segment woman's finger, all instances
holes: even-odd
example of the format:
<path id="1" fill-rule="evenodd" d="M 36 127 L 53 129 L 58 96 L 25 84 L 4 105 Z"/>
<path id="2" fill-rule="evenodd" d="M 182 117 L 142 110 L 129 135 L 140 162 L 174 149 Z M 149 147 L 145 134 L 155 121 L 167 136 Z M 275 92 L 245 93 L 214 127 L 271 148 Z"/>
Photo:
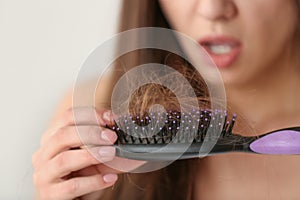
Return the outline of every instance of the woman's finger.
<path id="1" fill-rule="evenodd" d="M 116 174 L 106 174 L 104 175 L 100 174 L 96 174 L 96 175 L 85 177 L 78 177 L 67 180 L 54 185 L 51 189 L 56 192 L 53 194 L 51 199 L 60 199 L 59 197 L 63 196 L 67 199 L 72 199 L 97 191 L 104 189 L 111 186 L 116 182 L 117 178 L 118 178 Z"/>
<path id="2" fill-rule="evenodd" d="M 61 178 L 64 177 L 72 172 L 80 170 L 90 166 L 109 161 L 113 159 L 115 155 L 115 147 L 104 147 L 99 147 L 91 148 L 89 151 L 85 149 L 73 150 L 68 151 L 61 153 L 47 163 L 39 173 L 46 173 L 45 180 L 41 181 L 45 183 L 50 182 L 55 182 Z"/>
<path id="3" fill-rule="evenodd" d="M 49 130 L 44 133 L 41 140 L 41 146 L 43 146 L 49 139 L 52 135 L 56 133 L 57 130 L 65 126 L 82 125 L 95 125 L 104 127 L 107 125 L 112 125 L 114 122 L 112 113 L 110 110 L 98 109 L 97 109 L 93 107 L 76 107 L 74 108 L 70 108 L 64 112 L 64 113 Z"/>
<path id="4" fill-rule="evenodd" d="M 60 128 L 48 141 L 47 145 L 41 147 L 43 154 L 42 156 L 44 160 L 49 160 L 58 154 L 68 149 L 82 146 L 87 145 L 110 145 L 114 144 L 117 139 L 116 133 L 108 129 L 97 126 L 65 126 L 67 127 Z"/>
<path id="5" fill-rule="evenodd" d="M 56 127 L 60 127 L 70 125 L 78 125 L 82 124 L 87 125 L 92 125 L 99 124 L 99 122 L 101 126 L 105 126 L 107 124 L 111 124 L 113 120 L 112 117 L 112 112 L 109 110 L 102 109 L 98 109 L 94 107 L 72 107 L 65 111 L 65 113 L 57 120 L 56 125 Z"/>

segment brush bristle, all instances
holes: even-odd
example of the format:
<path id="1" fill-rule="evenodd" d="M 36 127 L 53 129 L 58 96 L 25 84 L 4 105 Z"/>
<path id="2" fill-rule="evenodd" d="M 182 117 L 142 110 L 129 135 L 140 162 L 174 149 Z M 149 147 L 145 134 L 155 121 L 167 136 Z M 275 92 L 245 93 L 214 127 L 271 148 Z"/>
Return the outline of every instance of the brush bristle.
<path id="1" fill-rule="evenodd" d="M 120 115 L 116 121 L 115 125 L 110 128 L 117 133 L 118 137 L 117 144 L 156 144 L 179 143 L 193 143 L 202 142 L 206 139 L 216 139 L 217 136 L 223 138 L 231 136 L 236 117 L 235 113 L 230 120 L 227 120 L 229 117 L 226 111 L 217 111 L 203 110 L 197 111 L 193 110 L 193 111 L 182 113 L 174 111 L 170 111 L 165 113 L 149 113 L 142 115 L 137 115 L 133 116 L 129 115 Z M 222 132 L 215 133 L 206 137 L 209 127 Z"/>

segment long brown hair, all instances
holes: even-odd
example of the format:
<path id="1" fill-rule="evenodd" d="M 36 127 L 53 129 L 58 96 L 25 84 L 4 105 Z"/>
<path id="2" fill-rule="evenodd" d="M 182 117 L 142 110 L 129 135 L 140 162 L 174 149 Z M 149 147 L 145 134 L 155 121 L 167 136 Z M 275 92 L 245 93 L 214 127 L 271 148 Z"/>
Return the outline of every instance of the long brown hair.
<path id="1" fill-rule="evenodd" d="M 162 169 L 152 172 L 137 174 L 121 174 L 116 184 L 111 188 L 106 189 L 101 199 L 108 200 L 120 199 L 129 200 L 143 199 L 148 200 L 162 200 L 169 199 L 184 200 L 193 199 L 193 178 L 196 172 L 196 167 L 200 159 L 189 159 L 191 160 L 176 161 L 170 165 Z M 196 73 L 187 62 L 177 58 L 168 52 L 148 49 L 146 50 L 138 50 L 127 54 L 118 59 L 114 67 L 115 78 L 118 77 L 127 70 L 134 66 L 152 61 L 165 64 L 167 62 L 177 70 L 181 72 L 195 88 L 195 92 L 202 102 L 207 103 L 204 100 L 207 93 L 204 82 L 200 75 Z M 170 28 L 169 24 L 164 16 L 160 6 L 158 0 L 123 0 L 123 4 L 120 19 L 119 32 L 135 28 L 144 27 L 157 27 Z M 135 95 L 134 105 L 132 105 L 132 109 L 144 109 L 150 105 L 144 105 L 145 101 L 138 101 L 139 95 Z M 154 96 L 160 96 L 159 92 L 155 94 L 151 93 L 151 99 Z M 171 60 L 180 60 L 179 65 Z M 147 93 L 148 86 L 142 94 Z M 151 85 L 150 89 L 154 89 L 155 85 Z M 170 100 L 168 98 L 168 105 L 171 105 Z M 173 97 L 170 93 L 168 97 Z M 158 91 L 162 91 L 160 87 Z M 111 87 L 114 87 L 112 82 Z M 137 110 L 139 113 L 141 110 Z"/>

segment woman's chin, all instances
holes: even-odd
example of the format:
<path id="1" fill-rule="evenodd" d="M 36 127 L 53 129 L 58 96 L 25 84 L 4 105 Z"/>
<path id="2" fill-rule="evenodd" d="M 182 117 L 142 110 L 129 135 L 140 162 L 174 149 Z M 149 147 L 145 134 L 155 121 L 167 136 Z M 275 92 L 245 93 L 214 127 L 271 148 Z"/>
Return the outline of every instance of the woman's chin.
<path id="1" fill-rule="evenodd" d="M 225 72 L 221 72 L 222 79 L 224 84 L 226 88 L 238 88 L 246 87 L 248 85 L 249 81 L 249 76 L 248 78 L 247 73 L 240 73 L 231 71 L 227 71 Z"/>
<path id="2" fill-rule="evenodd" d="M 239 82 L 237 74 L 233 72 L 229 71 L 223 72 L 225 71 L 221 71 L 221 74 L 223 82 L 225 86 L 233 86 Z"/>

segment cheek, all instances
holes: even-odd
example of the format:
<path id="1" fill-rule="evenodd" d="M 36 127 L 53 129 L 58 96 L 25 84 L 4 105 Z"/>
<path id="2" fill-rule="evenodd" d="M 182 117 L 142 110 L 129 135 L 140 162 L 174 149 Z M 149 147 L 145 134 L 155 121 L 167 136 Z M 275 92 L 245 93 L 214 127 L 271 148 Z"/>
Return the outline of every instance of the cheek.
<path id="1" fill-rule="evenodd" d="M 275 4 L 270 7 L 271 3 L 269 0 L 265 0 L 265 2 L 261 1 L 261 3 L 252 3 L 249 1 L 245 1 L 241 2 L 239 19 L 237 21 L 241 29 L 239 29 L 239 35 L 243 43 L 243 52 L 234 70 L 222 74 L 225 82 L 232 83 L 243 82 L 247 82 L 267 76 L 271 70 L 274 72 L 280 72 L 283 62 L 291 54 L 287 53 L 289 48 L 290 50 L 295 44 L 294 36 L 298 26 L 298 9 L 288 0 L 279 2 L 279 0 L 272 0 Z M 243 76 L 243 80 L 239 79 Z"/>
<path id="2" fill-rule="evenodd" d="M 274 36 L 279 38 L 291 35 L 295 30 L 297 26 L 298 20 L 298 10 L 296 6 L 295 0 L 284 0 L 286 1 L 278 0 L 265 0 L 261 3 L 254 3 L 251 5 L 247 6 L 243 5 L 248 9 L 243 9 L 245 12 L 241 12 L 241 16 L 245 21 L 247 32 L 253 34 L 252 36 L 257 36 L 261 35 L 270 39 Z"/>
<path id="3" fill-rule="evenodd" d="M 244 12 L 244 15 L 242 15 L 247 26 L 244 26 L 244 38 L 246 46 L 246 50 L 248 51 L 249 55 L 254 54 L 260 58 L 259 54 L 264 57 L 261 61 L 274 58 L 279 56 L 278 54 L 284 50 L 289 48 L 294 45 L 294 38 L 298 25 L 298 12 L 294 2 L 294 5 L 290 1 L 286 1 L 285 0 L 286 4 L 273 0 L 276 4 L 268 8 L 267 5 L 261 6 L 263 8 L 255 8 L 252 10 L 250 9 Z"/>
<path id="4" fill-rule="evenodd" d="M 195 5 L 196 5 L 198 0 L 175 0 L 177 1 L 171 0 L 159 0 L 162 9 L 165 16 L 170 24 L 172 28 L 183 33 L 189 33 L 189 28 L 193 28 L 191 24 L 193 20 L 194 11 Z"/>

